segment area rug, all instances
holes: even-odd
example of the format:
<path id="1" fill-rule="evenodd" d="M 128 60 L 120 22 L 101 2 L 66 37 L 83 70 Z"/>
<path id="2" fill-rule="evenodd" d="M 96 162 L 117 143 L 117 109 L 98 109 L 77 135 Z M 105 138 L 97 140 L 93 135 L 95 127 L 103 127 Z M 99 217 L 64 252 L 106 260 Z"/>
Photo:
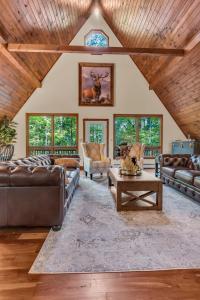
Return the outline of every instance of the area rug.
<path id="1" fill-rule="evenodd" d="M 117 212 L 115 206 L 113 198 L 107 186 L 106 180 L 102 181 L 92 181 L 81 177 L 80 185 L 76 191 L 69 209 L 66 215 L 62 228 L 58 233 L 51 230 L 40 252 L 31 268 L 30 273 L 57 273 L 96 272 L 118 272 L 138 270 L 154 270 L 169 269 L 200 268 L 200 205 L 194 202 L 189 198 L 169 187 L 164 187 L 163 211 Z"/>

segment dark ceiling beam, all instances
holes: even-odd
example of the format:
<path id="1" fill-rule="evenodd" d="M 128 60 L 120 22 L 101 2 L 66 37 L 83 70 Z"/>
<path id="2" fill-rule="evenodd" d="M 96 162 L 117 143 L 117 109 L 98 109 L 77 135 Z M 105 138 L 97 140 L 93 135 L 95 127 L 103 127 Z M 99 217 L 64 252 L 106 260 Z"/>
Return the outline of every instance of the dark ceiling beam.
<path id="1" fill-rule="evenodd" d="M 2 43 L 4 44 L 0 44 L 0 52 L 3 56 L 7 58 L 10 63 L 23 75 L 27 78 L 32 85 L 33 87 L 37 88 L 41 87 L 41 83 L 35 76 L 22 61 L 21 59 L 16 59 L 7 49 L 6 44 Z"/>
<path id="2" fill-rule="evenodd" d="M 155 55 L 159 56 L 163 55 L 168 56 L 178 56 L 183 57 L 185 53 L 183 49 L 176 49 L 154 48 L 136 48 L 114 47 L 96 47 L 74 46 L 63 45 L 51 44 L 16 44 L 10 43 L 12 44 L 8 44 L 8 51 L 13 52 L 36 53 L 75 53 L 99 55 L 106 54 L 130 55 L 151 55 L 155 56 Z"/>
<path id="3" fill-rule="evenodd" d="M 175 71 L 177 68 L 178 63 L 182 60 L 182 57 L 174 57 L 171 59 L 167 60 L 165 64 L 164 64 L 159 68 L 154 76 L 151 80 L 149 87 L 150 90 L 154 89 L 158 84 L 168 76 L 172 76 L 172 75 Z M 184 48 L 185 53 L 186 55 L 200 43 L 200 31 L 193 36 Z"/>

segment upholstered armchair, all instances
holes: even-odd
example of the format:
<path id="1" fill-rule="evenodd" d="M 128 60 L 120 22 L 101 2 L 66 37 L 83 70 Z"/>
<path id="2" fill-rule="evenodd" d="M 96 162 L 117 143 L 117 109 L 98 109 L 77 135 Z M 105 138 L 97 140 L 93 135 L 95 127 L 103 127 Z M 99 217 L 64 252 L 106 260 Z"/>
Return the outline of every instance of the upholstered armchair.
<path id="1" fill-rule="evenodd" d="M 130 155 L 131 157 L 135 156 L 139 165 L 141 169 L 143 169 L 144 159 L 144 154 L 145 146 L 144 144 L 136 143 L 134 144 L 133 144 L 130 150 L 129 156 Z"/>
<path id="2" fill-rule="evenodd" d="M 91 181 L 93 177 L 93 174 L 98 173 L 102 174 L 107 172 L 111 164 L 111 163 L 110 159 L 104 156 L 104 154 L 105 144 L 89 143 L 81 143 L 81 145 L 83 153 L 83 157 L 84 171 L 86 176 L 90 174 Z"/>

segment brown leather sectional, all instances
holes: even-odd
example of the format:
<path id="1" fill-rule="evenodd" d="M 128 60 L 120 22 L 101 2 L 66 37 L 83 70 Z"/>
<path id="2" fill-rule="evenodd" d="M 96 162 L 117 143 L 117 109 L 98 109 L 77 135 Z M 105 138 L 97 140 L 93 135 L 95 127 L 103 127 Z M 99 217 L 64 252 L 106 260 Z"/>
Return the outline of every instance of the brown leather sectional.
<path id="1" fill-rule="evenodd" d="M 200 155 L 190 155 L 184 154 L 180 155 L 176 154 L 174 155 L 168 154 L 164 154 L 159 156 L 160 166 L 160 175 L 164 183 L 165 183 L 175 188 L 194 199 L 200 202 Z"/>
<path id="2" fill-rule="evenodd" d="M 64 168 L 53 164 L 54 160 L 49 155 L 42 155 L 38 156 L 34 156 L 18 160 L 0 163 L 0 226 L 52 226 L 54 230 L 60 230 L 67 209 L 70 203 L 76 187 L 79 181 L 80 171 L 78 168 L 69 170 L 65 172 Z"/>

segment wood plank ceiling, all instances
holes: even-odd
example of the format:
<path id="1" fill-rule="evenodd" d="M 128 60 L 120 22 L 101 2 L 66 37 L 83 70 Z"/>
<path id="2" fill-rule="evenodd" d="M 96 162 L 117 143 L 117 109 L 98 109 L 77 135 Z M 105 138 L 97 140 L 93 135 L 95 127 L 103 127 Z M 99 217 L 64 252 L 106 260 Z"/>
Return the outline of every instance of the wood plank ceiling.
<path id="1" fill-rule="evenodd" d="M 124 47 L 138 47 L 189 48 L 196 36 L 200 42 L 199 35 L 200 31 L 200 0 L 194 0 L 129 0 L 101 0 L 101 5 L 105 19 Z M 140 56 L 132 58 L 149 83 L 151 87 L 174 118 L 179 126 L 186 135 L 190 134 L 192 138 L 200 138 L 200 43 L 199 43 L 183 58 L 169 58 L 162 56 L 158 57 Z"/>
<path id="2" fill-rule="evenodd" d="M 156 93 L 186 135 L 190 134 L 192 138 L 200 138 L 200 42 L 200 0 L 99 0 L 103 16 L 124 47 L 178 48 L 191 49 L 184 58 L 159 56 L 152 57 L 146 56 L 133 56 L 132 58 L 149 83 L 150 86 Z M 91 6 L 96 1 L 86 0 L 1 0 L 0 21 L 0 42 L 4 41 L 11 43 L 69 44 L 72 39 L 89 15 L 91 10 Z M 0 58 L 0 116 L 4 114 L 13 117 L 38 85 L 36 81 L 42 81 L 59 56 L 55 54 L 21 53 L 11 55 L 19 62 L 27 66 L 29 73 L 20 71 L 6 55 L 1 53 Z M 28 80 L 32 75 L 34 80 Z"/>
<path id="3" fill-rule="evenodd" d="M 91 0 L 86 0 L 82 1 L 78 0 L 26 0 L 1 0 L 0 19 L 0 42 L 4 41 L 8 43 L 14 42 L 25 43 L 45 43 L 68 44 L 79 30 L 88 17 L 90 12 Z M 0 116 L 7 115 L 12 118 L 20 109 L 35 89 L 36 86 L 13 65 L 8 58 L 0 52 Z M 45 76 L 58 58 L 59 54 L 46 54 L 24 53 L 16 54 L 12 53 L 12 57 L 16 58 L 17 62 L 26 66 L 36 79 L 42 81 Z"/>

